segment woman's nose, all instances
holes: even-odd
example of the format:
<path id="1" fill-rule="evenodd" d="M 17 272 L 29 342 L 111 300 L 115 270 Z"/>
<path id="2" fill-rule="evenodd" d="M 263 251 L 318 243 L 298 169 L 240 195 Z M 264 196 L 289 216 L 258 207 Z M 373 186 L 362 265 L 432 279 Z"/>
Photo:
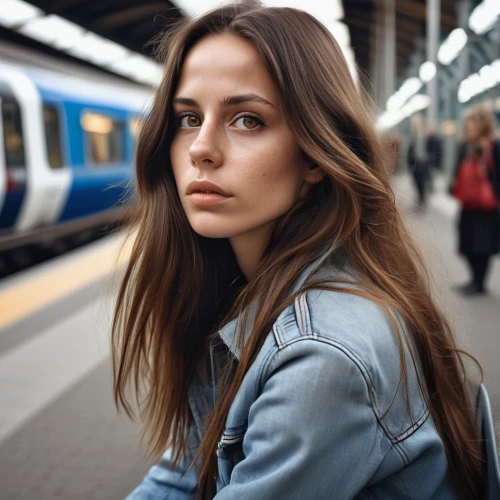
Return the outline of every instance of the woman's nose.
<path id="1" fill-rule="evenodd" d="M 192 165 L 198 167 L 210 165 L 213 168 L 217 168 L 222 165 L 223 156 L 221 146 L 221 139 L 215 126 L 210 124 L 205 121 L 202 125 L 195 140 L 194 140 L 189 149 L 190 156 Z"/>

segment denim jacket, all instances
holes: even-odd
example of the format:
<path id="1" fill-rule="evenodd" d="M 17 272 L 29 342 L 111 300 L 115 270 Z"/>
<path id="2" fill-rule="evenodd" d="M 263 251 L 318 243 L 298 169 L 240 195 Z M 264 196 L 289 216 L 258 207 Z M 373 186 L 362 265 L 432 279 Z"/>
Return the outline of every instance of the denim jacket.
<path id="1" fill-rule="evenodd" d="M 420 392 L 410 352 L 411 341 L 402 342 L 408 373 L 408 399 L 400 374 L 400 350 L 396 334 L 386 314 L 372 301 L 350 294 L 321 290 L 313 290 L 301 295 L 279 315 L 254 362 L 247 373 L 229 412 L 217 450 L 218 472 L 216 500 L 377 500 L 410 499 L 421 500 L 458 498 L 449 481 L 444 447 Z M 172 468 L 170 451 L 166 452 L 158 465 L 153 466 L 141 484 L 128 496 L 126 500 L 195 500 L 197 492 L 196 467 L 185 473 L 203 434 L 205 417 L 215 404 L 220 367 L 228 355 L 239 358 L 237 319 L 224 326 L 218 333 L 223 342 L 211 351 L 212 384 L 208 386 L 197 380 L 192 385 L 189 396 L 194 423 L 189 440 L 189 454 L 176 469 Z M 293 291 L 299 291 L 308 275 L 318 272 L 319 265 L 313 265 L 298 280 Z M 334 280 L 338 269 L 322 263 L 319 272 Z M 245 335 L 252 329 L 252 312 Z"/>

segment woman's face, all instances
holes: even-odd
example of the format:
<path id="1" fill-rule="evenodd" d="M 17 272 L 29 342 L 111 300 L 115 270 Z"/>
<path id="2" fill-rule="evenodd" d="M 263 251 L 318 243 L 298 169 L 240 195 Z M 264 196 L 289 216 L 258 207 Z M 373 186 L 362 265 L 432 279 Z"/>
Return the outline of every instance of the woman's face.
<path id="1" fill-rule="evenodd" d="M 478 139 L 480 134 L 480 125 L 477 119 L 473 117 L 470 117 L 465 120 L 465 139 L 468 141 L 474 141 Z"/>
<path id="2" fill-rule="evenodd" d="M 273 222 L 292 207 L 301 194 L 306 193 L 312 183 L 320 180 L 319 168 L 311 168 L 312 162 L 303 155 L 284 119 L 277 90 L 259 54 L 252 44 L 236 36 L 224 34 L 206 36 L 190 50 L 182 67 L 179 83 L 173 99 L 173 109 L 178 121 L 177 130 L 171 146 L 170 158 L 181 203 L 194 231 L 206 237 L 217 238 L 232 238 L 272 227 Z"/>

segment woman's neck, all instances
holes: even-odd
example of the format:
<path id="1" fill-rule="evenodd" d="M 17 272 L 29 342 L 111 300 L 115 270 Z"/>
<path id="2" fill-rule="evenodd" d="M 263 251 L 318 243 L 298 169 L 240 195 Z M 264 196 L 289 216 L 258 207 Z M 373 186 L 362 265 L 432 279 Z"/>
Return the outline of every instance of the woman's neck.
<path id="1" fill-rule="evenodd" d="M 245 233 L 229 238 L 230 243 L 237 260 L 239 266 L 247 281 L 250 282 L 254 275 L 256 269 L 267 245 L 268 244 L 274 222 Z"/>

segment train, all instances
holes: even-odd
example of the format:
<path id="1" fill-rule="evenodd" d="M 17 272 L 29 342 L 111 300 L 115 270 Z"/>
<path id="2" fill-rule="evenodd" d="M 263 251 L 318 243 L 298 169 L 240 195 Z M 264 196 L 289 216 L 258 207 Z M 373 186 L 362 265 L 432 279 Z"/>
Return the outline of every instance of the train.
<path id="1" fill-rule="evenodd" d="M 133 184 L 133 167 L 136 139 L 141 125 L 151 106 L 154 90 L 93 69 L 1 43 L 0 53 L 0 250 L 6 249 L 95 226 L 119 216 Z"/>

